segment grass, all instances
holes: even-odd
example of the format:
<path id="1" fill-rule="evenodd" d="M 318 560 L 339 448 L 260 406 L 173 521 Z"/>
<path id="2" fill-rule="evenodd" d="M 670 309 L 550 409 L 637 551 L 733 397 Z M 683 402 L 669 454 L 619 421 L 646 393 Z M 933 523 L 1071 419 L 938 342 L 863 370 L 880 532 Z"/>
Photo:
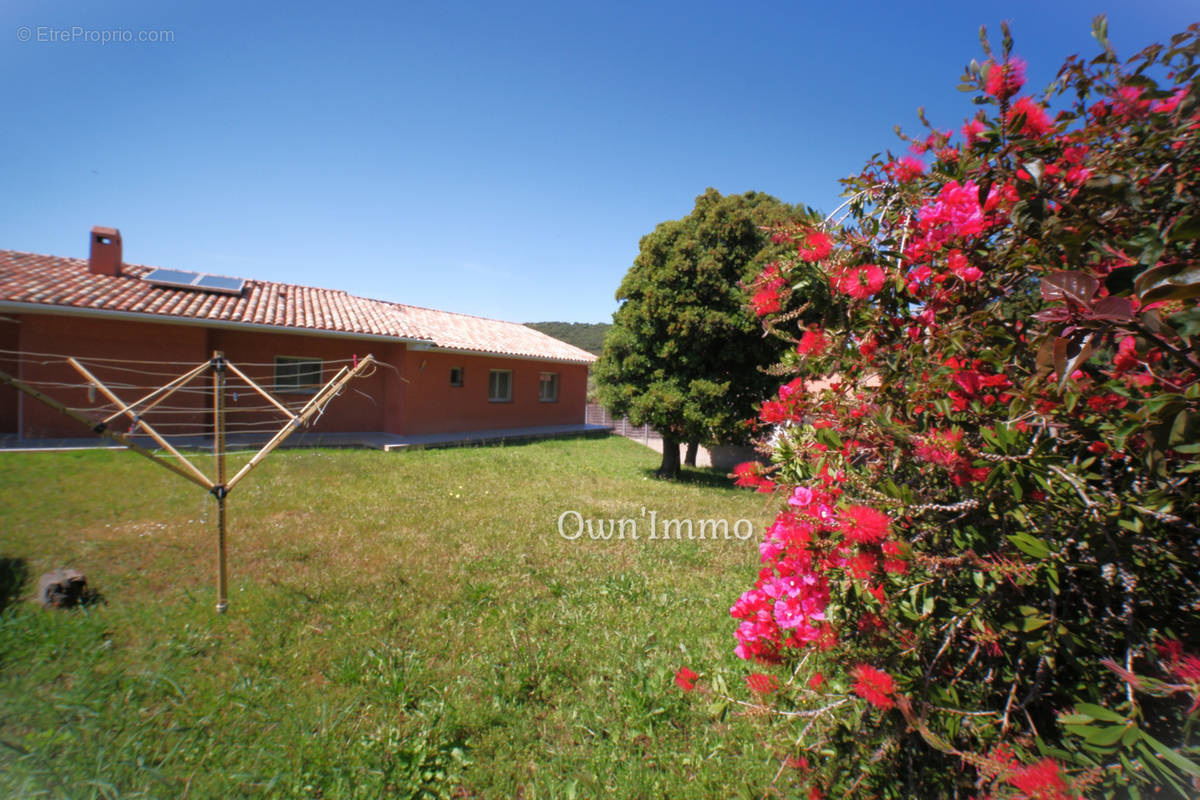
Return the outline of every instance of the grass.
<path id="1" fill-rule="evenodd" d="M 0 455 L 0 623 L 0 797 L 761 797 L 779 763 L 758 742 L 764 723 L 675 688 L 672 675 L 682 664 L 710 674 L 744 675 L 747 667 L 732 655 L 733 622 L 725 611 L 756 573 L 758 532 L 771 514 L 763 496 L 729 488 L 709 471 L 689 471 L 678 485 L 650 478 L 659 456 L 634 443 L 618 438 L 392 454 L 354 451 L 278 451 L 230 495 L 230 611 L 214 615 L 215 502 L 192 485 L 127 452 Z M 82 569 L 105 602 L 75 612 L 43 612 L 30 600 L 39 574 L 62 565 Z M 663 518 L 751 520 L 756 534 L 747 540 L 649 540 L 643 508 Z M 555 524 L 568 509 L 587 519 L 637 518 L 640 539 L 566 541 Z"/>

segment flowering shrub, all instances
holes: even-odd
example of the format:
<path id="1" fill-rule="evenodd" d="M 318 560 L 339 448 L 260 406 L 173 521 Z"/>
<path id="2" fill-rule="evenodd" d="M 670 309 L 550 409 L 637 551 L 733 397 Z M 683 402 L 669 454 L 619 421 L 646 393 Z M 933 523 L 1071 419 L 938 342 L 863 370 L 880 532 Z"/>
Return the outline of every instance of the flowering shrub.
<path id="1" fill-rule="evenodd" d="M 963 89 L 977 93 L 978 114 L 954 133 L 929 127 L 904 156 L 881 155 L 847 183 L 850 202 L 825 229 L 793 227 L 775 235 L 795 245 L 794 261 L 773 263 L 749 289 L 768 330 L 796 344 L 775 372 L 788 382 L 760 408 L 761 429 L 770 433 L 771 467 L 740 466 L 737 483 L 780 496 L 781 512 L 763 536 L 758 580 L 732 606 L 739 657 L 789 669 L 786 686 L 752 674 L 754 696 L 797 721 L 779 760 L 812 796 L 1065 798 L 1162 789 L 1188 798 L 1200 791 L 1200 748 L 1194 741 L 1200 706 L 1200 311 L 1200 129 L 1199 26 L 1119 63 L 1097 19 L 1098 58 L 1068 60 L 1046 97 L 1025 92 L 1023 62 L 1014 56 L 1006 28 L 1002 50 L 966 70 Z M 835 301 L 817 308 L 799 304 L 816 265 Z"/>

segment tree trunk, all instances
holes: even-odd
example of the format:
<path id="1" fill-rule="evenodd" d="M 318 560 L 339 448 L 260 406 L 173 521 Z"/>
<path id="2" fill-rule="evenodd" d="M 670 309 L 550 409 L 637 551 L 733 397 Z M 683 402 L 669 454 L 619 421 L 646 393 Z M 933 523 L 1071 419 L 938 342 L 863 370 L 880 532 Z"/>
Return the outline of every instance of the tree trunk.
<path id="1" fill-rule="evenodd" d="M 656 473 L 656 477 L 674 480 L 678 478 L 680 473 L 680 441 L 674 438 L 664 436 L 661 466 Z"/>
<path id="2" fill-rule="evenodd" d="M 688 442 L 686 452 L 684 459 L 684 465 L 692 467 L 696 467 L 696 461 L 698 449 L 698 442 Z"/>

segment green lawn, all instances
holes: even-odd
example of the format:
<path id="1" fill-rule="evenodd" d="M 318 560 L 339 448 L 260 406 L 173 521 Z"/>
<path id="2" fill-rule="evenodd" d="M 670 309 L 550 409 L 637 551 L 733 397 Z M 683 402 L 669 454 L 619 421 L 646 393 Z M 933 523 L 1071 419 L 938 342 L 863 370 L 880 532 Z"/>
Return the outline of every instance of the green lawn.
<path id="1" fill-rule="evenodd" d="M 726 610 L 755 576 L 760 529 L 773 513 L 766 500 L 708 471 L 687 471 L 685 482 L 670 485 L 650 477 L 660 457 L 635 443 L 614 437 L 393 454 L 353 451 L 278 451 L 230 495 L 230 611 L 215 615 L 215 501 L 201 489 L 129 453 L 0 454 L 0 574 L 25 574 L 20 597 L 0 614 L 0 797 L 697 797 L 764 796 L 779 764 L 760 742 L 768 723 L 675 688 L 672 675 L 682 665 L 738 683 L 748 670 L 732 653 L 734 623 Z M 31 602 L 38 574 L 62 565 L 83 569 L 105 602 L 77 612 L 45 612 Z M 662 518 L 751 520 L 755 534 L 747 540 L 648 540 L 649 511 Z M 555 527 L 560 514 L 573 509 L 586 519 L 637 518 L 640 539 L 566 541 Z"/>

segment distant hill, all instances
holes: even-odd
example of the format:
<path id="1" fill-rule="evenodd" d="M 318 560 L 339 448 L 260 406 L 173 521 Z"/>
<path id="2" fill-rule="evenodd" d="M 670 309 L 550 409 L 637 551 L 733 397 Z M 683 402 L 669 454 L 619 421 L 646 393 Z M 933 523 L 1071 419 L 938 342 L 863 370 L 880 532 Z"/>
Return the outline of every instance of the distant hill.
<path id="1" fill-rule="evenodd" d="M 557 322 L 544 322 L 524 323 L 529 327 L 597 355 L 601 353 L 604 338 L 611 326 L 609 323 L 579 323 Z"/>

